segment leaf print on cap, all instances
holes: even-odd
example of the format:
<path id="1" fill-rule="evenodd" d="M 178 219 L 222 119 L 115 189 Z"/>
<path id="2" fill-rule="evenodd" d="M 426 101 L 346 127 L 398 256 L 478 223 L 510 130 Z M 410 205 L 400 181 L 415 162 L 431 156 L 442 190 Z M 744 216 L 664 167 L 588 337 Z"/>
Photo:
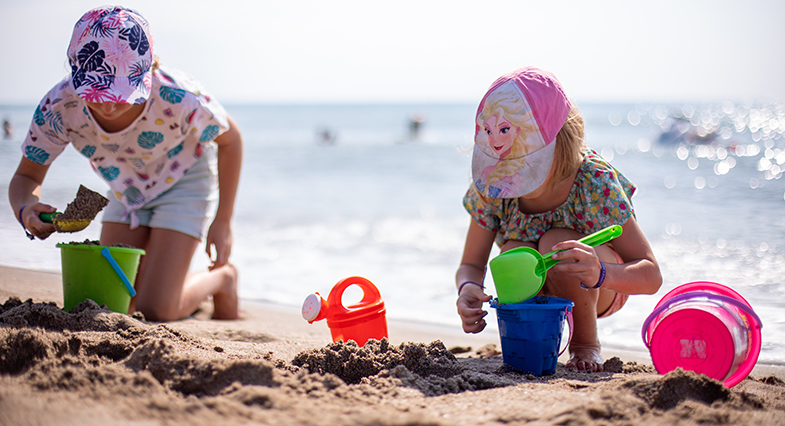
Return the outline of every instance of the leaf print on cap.
<path id="1" fill-rule="evenodd" d="M 160 86 L 159 93 L 162 99 L 172 104 L 176 104 L 180 103 L 183 99 L 185 95 L 185 90 L 175 88 L 167 86 Z"/>
<path id="2" fill-rule="evenodd" d="M 119 175 L 120 171 L 117 167 L 111 166 L 105 168 L 100 166 L 99 165 L 98 170 L 104 178 L 106 180 L 111 182 L 116 179 Z"/>
<path id="3" fill-rule="evenodd" d="M 180 144 L 168 151 L 168 158 L 170 158 L 170 159 L 178 154 L 183 150 L 184 142 L 181 142 Z"/>
<path id="4" fill-rule="evenodd" d="M 120 30 L 120 39 L 127 40 L 131 49 L 138 52 L 139 55 L 144 55 L 150 47 L 149 42 L 145 34 L 140 25 L 137 24 L 130 28 L 125 28 Z"/>
<path id="5" fill-rule="evenodd" d="M 137 141 L 139 146 L 145 149 L 153 149 L 157 144 L 161 143 L 164 139 L 164 135 L 159 132 L 155 132 L 145 131 L 140 134 Z"/>
<path id="6" fill-rule="evenodd" d="M 49 156 L 47 152 L 40 148 L 32 146 L 27 146 L 25 149 L 25 154 L 26 158 L 33 162 L 37 164 L 44 165 L 47 160 L 48 160 Z"/>
<path id="7" fill-rule="evenodd" d="M 88 145 L 86 145 L 80 152 L 82 155 L 88 158 L 92 157 L 93 153 L 94 155 L 96 151 L 96 146 Z"/>
<path id="8" fill-rule="evenodd" d="M 147 73 L 151 68 L 151 63 L 146 60 L 142 60 L 142 61 L 135 63 L 131 66 L 131 71 L 128 76 L 129 81 L 133 86 L 137 87 L 141 86 Z M 147 90 L 145 87 L 145 93 Z"/>
<path id="9" fill-rule="evenodd" d="M 207 142 L 211 141 L 217 136 L 219 131 L 219 127 L 216 125 L 210 125 L 205 128 L 200 137 L 200 142 Z"/>
<path id="10" fill-rule="evenodd" d="M 98 42 L 94 41 L 91 41 L 84 45 L 77 54 L 78 65 L 87 71 L 94 71 L 102 65 L 105 57 L 105 53 L 99 46 Z"/>

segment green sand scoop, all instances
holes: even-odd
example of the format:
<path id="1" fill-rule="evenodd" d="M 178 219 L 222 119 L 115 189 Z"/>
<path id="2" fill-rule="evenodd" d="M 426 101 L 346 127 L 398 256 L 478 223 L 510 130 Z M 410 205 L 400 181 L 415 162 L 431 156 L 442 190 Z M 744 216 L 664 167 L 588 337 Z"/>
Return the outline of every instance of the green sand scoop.
<path id="1" fill-rule="evenodd" d="M 520 303 L 538 294 L 544 284 L 548 269 L 561 261 L 551 258 L 558 251 L 554 251 L 541 255 L 535 248 L 525 247 L 517 247 L 501 254 L 490 261 L 490 266 L 496 289 L 498 301 L 505 304 L 513 304 Z M 578 240 L 578 242 L 594 247 L 601 245 L 621 235 L 622 227 L 618 225 L 613 225 Z"/>

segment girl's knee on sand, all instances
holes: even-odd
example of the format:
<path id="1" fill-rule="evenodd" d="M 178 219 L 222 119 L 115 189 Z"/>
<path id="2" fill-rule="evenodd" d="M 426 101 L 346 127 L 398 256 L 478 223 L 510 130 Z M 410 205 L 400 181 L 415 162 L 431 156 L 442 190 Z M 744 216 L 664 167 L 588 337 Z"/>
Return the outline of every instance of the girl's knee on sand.
<path id="1" fill-rule="evenodd" d="M 233 264 L 229 263 L 213 270 L 200 272 L 188 276 L 179 298 L 175 297 L 150 297 L 136 300 L 135 309 L 142 312 L 147 320 L 164 322 L 182 319 L 186 317 L 202 302 L 212 296 L 214 307 L 213 319 L 239 319 L 239 299 L 237 293 L 238 271 Z"/>

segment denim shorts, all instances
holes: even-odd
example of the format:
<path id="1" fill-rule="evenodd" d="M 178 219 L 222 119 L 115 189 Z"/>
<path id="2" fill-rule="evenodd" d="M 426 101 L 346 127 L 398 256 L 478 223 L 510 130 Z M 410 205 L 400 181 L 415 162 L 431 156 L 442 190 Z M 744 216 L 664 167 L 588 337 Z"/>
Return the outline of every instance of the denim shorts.
<path id="1" fill-rule="evenodd" d="M 201 241 L 206 233 L 208 220 L 211 216 L 218 197 L 217 188 L 217 167 L 215 161 L 215 150 L 209 148 L 204 151 L 203 156 L 189 170 L 185 175 L 170 188 L 135 211 L 140 226 L 168 229 L 183 233 L 193 237 Z M 126 214 L 125 206 L 109 192 L 110 202 L 103 212 L 102 222 L 107 222 L 131 224 L 131 216 Z"/>

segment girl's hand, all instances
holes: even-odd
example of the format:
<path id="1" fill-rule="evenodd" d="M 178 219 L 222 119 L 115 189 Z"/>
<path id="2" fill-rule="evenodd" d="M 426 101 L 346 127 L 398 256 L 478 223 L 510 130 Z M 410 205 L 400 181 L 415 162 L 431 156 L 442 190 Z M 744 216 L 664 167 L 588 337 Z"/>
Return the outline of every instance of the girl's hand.
<path id="1" fill-rule="evenodd" d="M 42 241 L 56 231 L 54 225 L 51 223 L 47 223 L 42 221 L 39 216 L 42 213 L 51 213 L 56 211 L 56 209 L 48 204 L 36 203 L 25 207 L 24 207 L 21 214 L 22 223 L 26 230 Z"/>
<path id="2" fill-rule="evenodd" d="M 211 265 L 208 270 L 213 270 L 227 264 L 231 253 L 233 240 L 230 222 L 226 220 L 215 219 L 212 223 L 209 229 L 206 242 L 206 252 L 211 261 Z M 215 259 L 213 259 L 211 247 L 215 246 Z"/>
<path id="3" fill-rule="evenodd" d="M 484 318 L 489 312 L 482 310 L 482 304 L 491 300 L 491 296 L 484 294 L 480 286 L 471 285 L 465 285 L 460 294 L 456 303 L 458 312 L 462 320 L 462 326 L 465 333 L 478 333 L 482 331 L 487 324 Z"/>
<path id="4" fill-rule="evenodd" d="M 574 240 L 557 243 L 551 250 L 563 250 L 553 255 L 554 259 L 562 261 L 552 267 L 575 277 L 581 282 L 591 287 L 599 281 L 601 271 L 600 260 L 593 247 L 587 245 Z"/>

